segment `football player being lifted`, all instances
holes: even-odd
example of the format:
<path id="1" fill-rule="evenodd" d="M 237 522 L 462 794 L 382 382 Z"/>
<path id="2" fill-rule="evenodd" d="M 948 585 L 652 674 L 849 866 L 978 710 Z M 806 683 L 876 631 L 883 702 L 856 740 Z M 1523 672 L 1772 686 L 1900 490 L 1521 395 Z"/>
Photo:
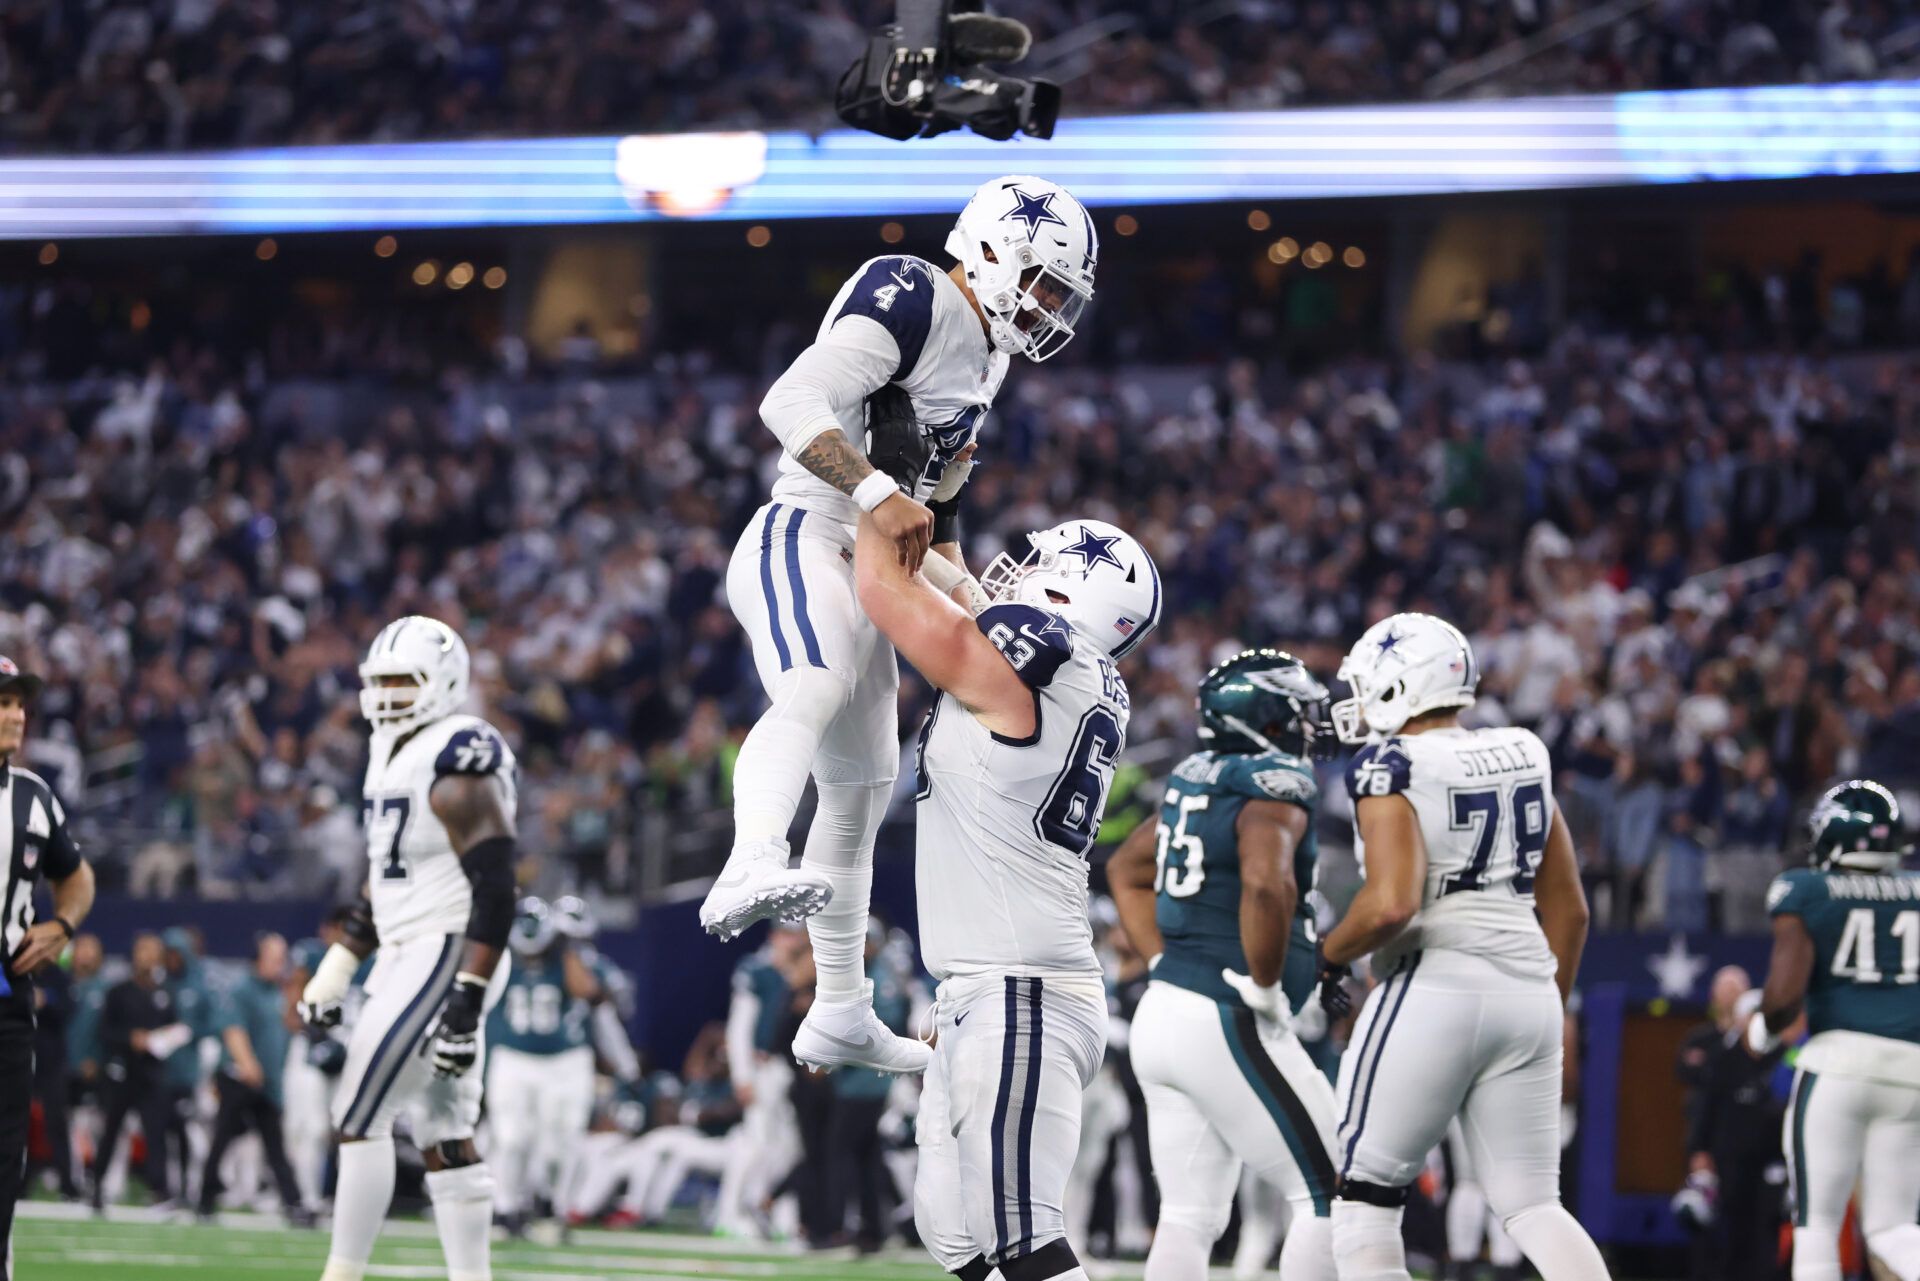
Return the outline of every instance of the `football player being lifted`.
<path id="1" fill-rule="evenodd" d="M 1492 1210 L 1546 1281 L 1605 1281 L 1607 1272 L 1594 1242 L 1559 1202 L 1563 1011 L 1585 945 L 1588 913 L 1569 830 L 1553 799 L 1551 763 L 1539 737 L 1521 728 L 1467 729 L 1458 715 L 1473 703 L 1479 674 L 1468 642 L 1455 627 L 1431 615 L 1403 612 L 1376 623 L 1353 647 L 1337 672 L 1353 694 L 1332 708 L 1337 733 L 1359 747 L 1347 775 L 1365 884 L 1322 946 L 1331 982 L 1366 955 L 1378 979 L 1340 1066 L 1340 1183 L 1331 1219 L 1339 1281 L 1409 1281 L 1400 1221 L 1410 1188 L 1455 1116 Z"/>
<path id="2" fill-rule="evenodd" d="M 427 1168 L 426 1182 L 451 1281 L 487 1281 L 494 1181 L 472 1142 L 482 1100 L 483 1020 L 510 977 L 505 952 L 515 908 L 516 760 L 498 732 L 483 719 L 463 713 L 469 682 L 469 652 L 454 630 L 436 619 L 409 615 L 381 630 L 360 667 L 362 712 L 374 727 L 362 800 L 370 866 L 367 898 L 319 963 L 302 996 L 300 1015 L 314 1027 L 336 1024 L 353 974 L 367 955 L 375 955 L 333 1104 L 333 1121 L 340 1143 L 331 1249 L 321 1281 L 360 1281 L 388 1210 L 395 1183 L 394 1120 L 404 1109 Z"/>
<path id="3" fill-rule="evenodd" d="M 1280 1281 L 1334 1281 L 1329 1219 L 1334 1191 L 1335 1101 L 1332 1086 L 1298 1041 L 1292 1020 L 1316 992 L 1317 964 L 1307 897 L 1318 857 L 1313 821 L 1320 795 L 1311 760 L 1330 755 L 1335 744 L 1325 687 L 1292 655 L 1266 648 L 1241 652 L 1205 675 L 1197 699 L 1203 748 L 1174 767 L 1157 824 L 1136 828 L 1108 863 L 1109 885 L 1129 936 L 1153 966 L 1153 978 L 1134 1015 L 1131 1056 L 1147 1105 L 1149 1141 L 1161 1190 L 1160 1217 L 1146 1265 L 1146 1281 L 1201 1281 L 1215 1242 L 1227 1227 L 1243 1164 L 1285 1194 L 1292 1211 L 1280 1263 Z"/>
<path id="4" fill-rule="evenodd" d="M 1762 1002 L 1748 1026 L 1748 1047 L 1764 1056 L 1804 1010 L 1811 1035 L 1799 1053 L 1784 1135 L 1795 1217 L 1792 1281 L 1841 1281 L 1840 1235 L 1849 1200 L 1858 1184 L 1860 1225 L 1870 1254 L 1883 1272 L 1905 1281 L 1920 1281 L 1920 1021 L 1920 874 L 1901 868 L 1909 848 L 1897 801 L 1888 789 L 1871 780 L 1852 780 L 1828 789 L 1809 815 L 1811 865 L 1782 873 L 1768 890 L 1774 945 Z"/>
<path id="5" fill-rule="evenodd" d="M 1098 242 L 1090 216 L 1068 192 L 1044 179 L 1012 175 L 985 183 L 965 206 L 946 245 L 958 264 L 946 272 L 911 254 L 870 260 L 838 291 L 815 338 L 766 394 L 759 412 L 783 448 L 772 496 L 743 531 L 730 563 L 725 587 L 731 608 L 751 638 L 753 661 L 771 703 L 742 745 L 734 780 L 735 845 L 700 912 L 704 928 L 727 939 L 761 918 L 807 919 L 819 976 L 818 996 L 794 1042 L 794 1057 L 816 1068 L 854 1063 L 892 1072 L 921 1072 L 929 1060 L 925 1044 L 893 1034 L 874 1017 L 863 965 L 875 838 L 898 767 L 895 651 L 859 607 L 852 563 L 856 522 L 865 513 L 905 571 L 920 570 L 929 548 L 958 566 L 957 496 L 972 462 L 963 458 L 1016 353 L 1044 361 L 1067 344 L 1093 292 Z M 912 419 L 930 447 L 925 461 L 899 482 L 865 447 L 871 411 Z M 810 773 L 819 797 L 799 868 L 789 868 L 788 834 Z"/>

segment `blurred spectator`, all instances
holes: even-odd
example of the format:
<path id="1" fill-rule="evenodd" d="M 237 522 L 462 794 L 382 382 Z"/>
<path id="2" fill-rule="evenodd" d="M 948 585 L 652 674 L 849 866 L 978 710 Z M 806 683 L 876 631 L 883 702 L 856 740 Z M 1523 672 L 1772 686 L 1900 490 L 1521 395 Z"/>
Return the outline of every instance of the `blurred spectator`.
<path id="1" fill-rule="evenodd" d="M 222 1188 L 221 1163 L 234 1139 L 250 1130 L 260 1138 L 266 1161 L 289 1219 L 298 1225 L 311 1226 L 314 1215 L 305 1206 L 285 1149 L 282 1127 L 282 1079 L 291 1039 L 284 985 L 288 963 L 288 947 L 283 937 L 270 933 L 259 936 L 251 973 L 228 992 L 218 1018 L 222 1051 L 216 1082 L 220 1105 L 201 1176 L 197 1211 L 203 1218 L 211 1215 Z"/>
<path id="2" fill-rule="evenodd" d="M 180 1019 L 166 984 L 165 949 L 159 936 L 145 932 L 133 940 L 131 975 L 106 993 L 102 1022 L 102 1039 L 108 1059 L 105 1069 L 104 1125 L 94 1157 L 93 1205 L 97 1211 L 103 1207 L 105 1181 L 129 1113 L 138 1114 L 145 1145 L 144 1175 L 153 1205 L 171 1209 L 174 1190 L 169 1180 L 168 1153 L 174 1134 L 173 1094 L 166 1077 L 165 1060 L 192 1039 L 192 1030 Z"/>
<path id="3" fill-rule="evenodd" d="M 783 126 L 814 129 L 831 122 L 832 87 L 871 29 L 892 15 L 891 4 L 822 2 L 778 6 L 662 0 L 611 7 L 544 6 L 532 0 L 398 9 L 365 0 L 261 0 L 242 7 L 131 0 L 105 7 L 18 0 L 0 15 L 0 146 L 37 150 L 120 151 L 489 136 Z M 1548 32 L 1581 12 L 1576 0 L 1521 4 L 1251 4 L 1201 7 L 1092 0 L 1003 0 L 994 10 L 1026 20 L 1042 44 L 1058 38 L 1059 54 L 1019 68 L 1066 84 L 1066 110 L 1083 113 L 1256 108 L 1420 98 L 1436 90 L 1434 77 Z M 1727 0 L 1647 7 L 1464 78 L 1448 88 L 1474 94 L 1596 92 L 1811 80 L 1858 80 L 1885 74 L 1879 48 L 1895 48 L 1916 19 L 1909 6 L 1788 0 L 1760 7 Z M 128 431 L 139 432 L 140 392 L 128 389 Z M 1530 324 L 1523 301 L 1509 307 L 1515 326 Z"/>

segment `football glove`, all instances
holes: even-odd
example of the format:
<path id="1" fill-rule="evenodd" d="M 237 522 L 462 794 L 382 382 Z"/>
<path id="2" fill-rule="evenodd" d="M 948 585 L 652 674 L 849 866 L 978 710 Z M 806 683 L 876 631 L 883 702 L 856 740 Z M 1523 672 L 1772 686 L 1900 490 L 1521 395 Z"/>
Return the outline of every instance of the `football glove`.
<path id="1" fill-rule="evenodd" d="M 1239 995 L 1243 1003 L 1259 1017 L 1266 1019 L 1285 1029 L 1291 1026 L 1291 1007 L 1280 984 L 1260 985 L 1249 976 L 1229 969 L 1222 969 L 1222 977 Z"/>
<path id="2" fill-rule="evenodd" d="M 904 491 L 917 499 L 924 497 L 917 492 L 932 454 L 933 442 L 918 421 L 908 393 L 897 385 L 888 384 L 867 398 L 867 460 L 877 470 L 887 475 Z"/>
<path id="3" fill-rule="evenodd" d="M 1345 986 L 1345 980 L 1351 976 L 1350 966 L 1332 964 L 1322 959 L 1318 979 L 1318 1001 L 1330 1021 L 1338 1021 L 1351 1013 L 1353 1008 L 1352 998 Z"/>
<path id="4" fill-rule="evenodd" d="M 300 1017 L 309 1027 L 323 1029 L 338 1026 L 342 1019 L 344 999 L 362 959 L 343 945 L 336 943 L 329 948 L 306 985 L 297 1006 Z"/>
<path id="5" fill-rule="evenodd" d="M 465 971 L 457 975 L 431 1042 L 431 1059 L 437 1076 L 444 1078 L 462 1076 L 473 1067 L 478 1056 L 478 1025 L 489 981 Z"/>

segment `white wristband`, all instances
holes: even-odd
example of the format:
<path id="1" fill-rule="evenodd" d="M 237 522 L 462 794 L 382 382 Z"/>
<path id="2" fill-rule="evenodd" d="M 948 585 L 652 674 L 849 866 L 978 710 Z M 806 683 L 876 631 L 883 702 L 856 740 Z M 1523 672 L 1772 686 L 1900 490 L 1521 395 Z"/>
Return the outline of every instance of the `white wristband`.
<path id="1" fill-rule="evenodd" d="M 308 1003 L 317 1005 L 344 998 L 361 963 L 361 958 L 343 945 L 336 943 L 329 947 L 303 991 L 302 999 Z"/>
<path id="2" fill-rule="evenodd" d="M 894 480 L 883 472 L 875 471 L 862 480 L 850 496 L 863 511 L 871 512 L 893 495 L 902 492 Z"/>

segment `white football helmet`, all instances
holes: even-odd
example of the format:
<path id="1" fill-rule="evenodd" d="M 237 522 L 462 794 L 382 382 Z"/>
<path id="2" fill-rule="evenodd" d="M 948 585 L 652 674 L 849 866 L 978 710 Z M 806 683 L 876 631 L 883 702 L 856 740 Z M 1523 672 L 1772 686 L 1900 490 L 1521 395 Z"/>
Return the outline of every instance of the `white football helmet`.
<path id="1" fill-rule="evenodd" d="M 515 954 L 525 957 L 543 955 L 553 944 L 558 932 L 548 904 L 538 896 L 527 896 L 519 900 L 509 938 L 509 945 Z"/>
<path id="2" fill-rule="evenodd" d="M 1472 706 L 1479 674 L 1468 642 L 1458 629 L 1440 618 L 1422 613 L 1399 613 L 1373 625 L 1353 647 L 1336 672 L 1339 679 L 1349 684 L 1353 695 L 1332 705 L 1332 719 L 1340 740 L 1352 744 L 1366 743 L 1371 735 L 1395 735 L 1413 716 L 1440 708 Z"/>
<path id="3" fill-rule="evenodd" d="M 594 936 L 598 927 L 590 906 L 577 895 L 565 895 L 553 901 L 550 912 L 555 928 L 562 936 L 577 940 L 588 940 Z"/>
<path id="4" fill-rule="evenodd" d="M 1033 176 L 1011 175 L 983 184 L 965 205 L 945 247 L 962 265 L 967 283 L 985 315 L 992 344 L 1003 353 L 1023 353 L 1034 361 L 1046 360 L 1066 345 L 1093 294 L 1099 241 L 1091 217 L 1079 201 L 1057 184 Z"/>
<path id="5" fill-rule="evenodd" d="M 1006 551 L 999 554 L 980 577 L 981 589 L 996 603 L 1017 602 L 1059 614 L 1113 658 L 1125 657 L 1158 624 L 1164 602 L 1160 576 L 1149 554 L 1137 540 L 1110 523 L 1082 518 L 1029 534 L 1032 551 L 1017 563 Z"/>
<path id="6" fill-rule="evenodd" d="M 436 619 L 412 614 L 392 622 L 379 633 L 358 669 L 363 685 L 360 696 L 362 714 L 380 732 L 400 732 L 423 725 L 458 711 L 466 703 L 470 666 L 468 650 L 454 629 Z M 381 685 L 377 679 L 385 677 L 411 677 L 413 685 Z"/>

